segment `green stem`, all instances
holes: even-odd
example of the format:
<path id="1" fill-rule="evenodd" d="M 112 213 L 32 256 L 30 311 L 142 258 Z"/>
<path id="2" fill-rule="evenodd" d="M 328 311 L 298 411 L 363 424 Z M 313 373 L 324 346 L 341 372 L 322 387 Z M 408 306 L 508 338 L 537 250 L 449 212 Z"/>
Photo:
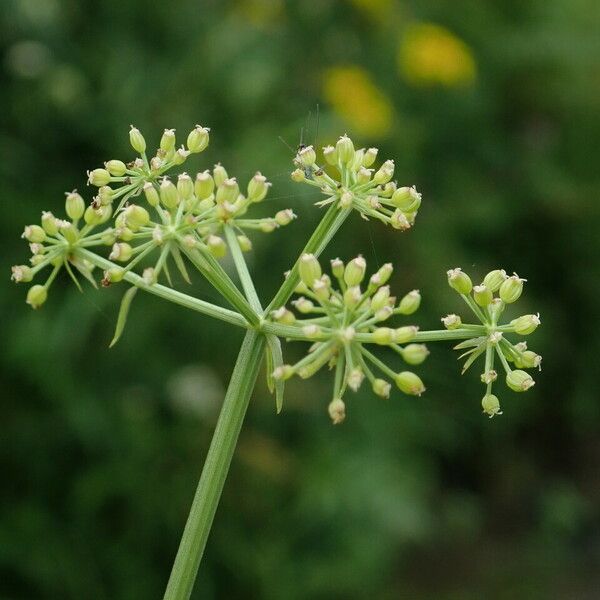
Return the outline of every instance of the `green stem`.
<path id="1" fill-rule="evenodd" d="M 265 336 L 251 330 L 246 334 L 237 359 L 202 473 L 183 534 L 163 600 L 187 600 L 190 596 L 214 517 L 244 418 L 255 383 L 264 350 Z"/>
<path id="2" fill-rule="evenodd" d="M 225 308 L 206 302 L 157 283 L 150 285 L 147 284 L 142 277 L 132 272 L 125 272 L 124 279 L 144 291 L 185 307 L 207 315 L 241 327 L 248 327 L 248 323 L 240 314 Z M 114 263 L 88 250 L 77 248 L 74 252 L 76 256 L 89 261 L 96 266 L 104 270 L 107 270 L 119 266 Z"/>
<path id="3" fill-rule="evenodd" d="M 236 235 L 233 229 L 228 225 L 224 225 L 225 234 L 238 275 L 246 296 L 251 306 L 258 312 L 262 312 L 262 307 L 251 276 L 248 270 L 247 265 Z"/>

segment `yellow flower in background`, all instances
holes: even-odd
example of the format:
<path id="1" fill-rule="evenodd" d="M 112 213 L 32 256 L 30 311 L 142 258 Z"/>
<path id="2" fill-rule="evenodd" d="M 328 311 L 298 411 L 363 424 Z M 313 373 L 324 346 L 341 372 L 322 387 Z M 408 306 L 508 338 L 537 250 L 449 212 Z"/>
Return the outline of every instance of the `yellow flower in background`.
<path id="1" fill-rule="evenodd" d="M 284 11 L 283 0 L 239 0 L 235 8 L 235 12 L 241 16 L 250 23 L 258 27 L 267 26 L 279 21 L 283 15 Z"/>
<path id="2" fill-rule="evenodd" d="M 392 8 L 392 0 L 347 0 L 359 10 L 376 19 L 382 19 L 389 15 Z"/>
<path id="3" fill-rule="evenodd" d="M 385 94 L 376 86 L 368 72 L 364 69 L 355 65 L 330 67 L 323 73 L 323 93 L 326 100 L 332 107 L 337 114 L 345 120 L 353 131 L 359 134 L 367 134 L 371 137 L 381 137 L 389 131 L 392 123 L 393 113 L 391 102 Z"/>
<path id="4" fill-rule="evenodd" d="M 400 44 L 398 54 L 398 64 L 401 74 L 411 83 L 415 85 L 433 85 L 438 84 L 450 87 L 468 84 L 474 80 L 476 75 L 476 63 L 472 52 L 468 45 L 446 28 L 435 24 L 423 23 L 409 26 L 406 30 Z"/>

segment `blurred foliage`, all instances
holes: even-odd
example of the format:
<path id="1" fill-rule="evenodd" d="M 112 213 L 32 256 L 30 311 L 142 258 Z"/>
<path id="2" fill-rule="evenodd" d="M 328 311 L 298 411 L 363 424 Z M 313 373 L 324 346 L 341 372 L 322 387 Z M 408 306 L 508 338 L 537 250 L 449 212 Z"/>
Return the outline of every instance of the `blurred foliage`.
<path id="1" fill-rule="evenodd" d="M 440 315 L 461 309 L 446 286 L 444 271 L 458 265 L 480 275 L 498 265 L 528 278 L 524 312 L 541 311 L 543 323 L 532 344 L 544 357 L 545 369 L 532 393 L 502 393 L 504 416 L 491 421 L 480 415 L 480 383 L 468 374 L 461 379 L 451 349 L 437 345 L 420 371 L 429 389 L 422 399 L 395 396 L 387 402 L 360 395 L 350 398 L 347 423 L 332 429 L 326 415 L 329 378 L 290 383 L 286 410 L 279 418 L 263 384 L 255 393 L 198 581 L 195 598 L 344 598 L 503 599 L 594 598 L 600 588 L 600 402 L 594 381 L 600 349 L 598 329 L 600 190 L 600 11 L 596 0 L 537 0 L 501 2 L 410 0 L 229 1 L 3 0 L 0 7 L 0 170 L 4 216 L 1 290 L 3 411 L 1 443 L 0 598 L 161 598 L 240 338 L 240 332 L 152 298 L 139 298 L 122 342 L 108 352 L 120 290 L 79 293 L 63 279 L 40 312 L 24 305 L 24 289 L 8 283 L 9 265 L 23 261 L 22 225 L 37 220 L 41 209 L 61 210 L 64 190 L 85 186 L 85 170 L 110 158 L 128 156 L 127 129 L 132 122 L 157 141 L 164 126 L 186 131 L 197 122 L 212 126 L 212 144 L 197 168 L 220 160 L 241 178 L 260 168 L 273 181 L 272 202 L 279 208 L 292 206 L 300 217 L 289 230 L 257 238 L 251 264 L 264 299 L 271 295 L 318 218 L 311 194 L 288 182 L 291 149 L 302 140 L 324 145 L 346 130 L 365 145 L 379 144 L 385 156 L 395 156 L 399 182 L 417 185 L 425 197 L 417 228 L 406 235 L 354 218 L 326 254 L 346 258 L 361 250 L 373 266 L 390 260 L 399 266 L 392 285 L 398 293 L 419 287 L 425 299 L 418 318 L 423 327 L 437 328 Z M 195 291 L 213 301 L 217 295 L 199 281 Z"/>

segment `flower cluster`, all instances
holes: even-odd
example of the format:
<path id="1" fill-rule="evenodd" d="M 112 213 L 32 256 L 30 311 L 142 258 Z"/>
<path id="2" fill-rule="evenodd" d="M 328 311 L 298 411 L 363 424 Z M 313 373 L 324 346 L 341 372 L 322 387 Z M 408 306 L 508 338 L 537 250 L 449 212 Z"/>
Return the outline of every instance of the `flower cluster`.
<path id="1" fill-rule="evenodd" d="M 274 321 L 290 327 L 289 334 L 292 339 L 305 339 L 314 341 L 307 355 L 294 365 L 285 364 L 275 368 L 274 379 L 288 379 L 294 375 L 309 378 L 326 365 L 335 370 L 333 400 L 329 406 L 329 412 L 334 424 L 344 420 L 345 406 L 342 399 L 347 387 L 356 392 L 367 377 L 374 393 L 384 398 L 389 396 L 391 388 L 390 381 L 374 376 L 373 367 L 393 381 L 403 393 L 419 396 L 425 389 L 422 380 L 411 371 L 396 372 L 366 348 L 367 345 L 385 346 L 395 351 L 411 366 L 423 363 L 429 352 L 423 344 L 412 343 L 417 335 L 418 327 L 409 325 L 393 328 L 382 324 L 395 315 L 412 315 L 419 307 L 421 299 L 418 289 L 411 291 L 398 302 L 391 294 L 387 283 L 393 271 L 392 264 L 385 264 L 369 278 L 366 284 L 362 286 L 366 273 L 366 261 L 361 255 L 345 264 L 339 259 L 331 260 L 331 272 L 338 286 L 333 285 L 330 277 L 323 273 L 318 261 L 313 254 L 303 254 L 300 259 L 300 282 L 295 291 L 301 296 L 292 302 L 298 316 L 283 306 L 271 314 Z"/>
<path id="2" fill-rule="evenodd" d="M 31 265 L 13 266 L 13 281 L 30 282 L 37 272 L 50 265 L 55 267 L 44 285 L 35 285 L 29 290 L 27 302 L 36 309 L 46 301 L 49 286 L 63 265 L 76 282 L 75 270 L 95 284 L 91 273 L 95 265 L 77 255 L 76 250 L 100 246 L 110 247 L 109 259 L 113 264 L 104 272 L 103 285 L 119 282 L 135 267 L 148 259 L 155 250 L 159 257 L 142 271 L 146 285 L 156 284 L 162 272 L 171 283 L 167 259 L 171 258 L 185 280 L 189 280 L 182 254 L 197 251 L 219 258 L 227 253 L 227 244 L 223 236 L 227 230 L 242 251 L 248 251 L 253 247 L 246 230 L 257 230 L 268 233 L 291 222 L 296 217 L 291 210 L 281 210 L 272 218 L 248 218 L 246 214 L 251 205 L 263 202 L 271 185 L 259 171 L 249 180 L 245 193 L 241 192 L 238 182 L 218 163 L 211 172 L 206 170 L 197 174 L 193 180 L 187 173 L 180 173 L 174 183 L 166 173 L 185 162 L 190 155 L 205 150 L 209 142 L 209 129 L 197 125 L 188 135 L 186 145 L 177 149 L 175 131 L 170 128 L 164 131 L 155 155 L 148 160 L 145 137 L 133 126 L 129 134 L 131 146 L 140 155 L 129 163 L 118 160 L 108 160 L 104 166 L 88 171 L 88 183 L 99 190 L 87 208 L 81 195 L 75 191 L 67 194 L 66 203 L 67 220 L 58 219 L 50 212 L 43 212 L 40 225 L 28 225 L 23 235 L 29 242 L 32 254 Z M 112 216 L 114 222 L 106 226 Z"/>
<path id="3" fill-rule="evenodd" d="M 323 148 L 323 155 L 327 165 L 337 170 L 337 174 L 329 174 L 326 167 L 321 167 L 316 164 L 316 152 L 312 146 L 303 146 L 299 150 L 294 161 L 298 168 L 292 172 L 292 179 L 319 188 L 326 199 L 316 203 L 320 206 L 336 203 L 340 208 L 356 208 L 365 219 L 374 218 L 399 230 L 407 230 L 413 225 L 421 202 L 421 194 L 416 191 L 415 187 L 397 187 L 396 182 L 392 181 L 394 174 L 394 160 L 386 160 L 376 171 L 373 167 L 378 154 L 377 148 L 362 149 L 356 150 L 351 139 L 345 135 L 340 137 L 335 146 L 327 146 Z"/>
<path id="4" fill-rule="evenodd" d="M 451 314 L 441 319 L 447 330 L 472 330 L 472 334 L 454 348 L 466 351 L 458 358 L 466 358 L 463 369 L 463 374 L 480 356 L 484 356 L 484 371 L 481 375 L 481 380 L 486 386 L 486 392 L 482 400 L 483 411 L 491 417 L 501 413 L 499 400 L 492 392 L 492 386 L 498 375 L 494 367 L 495 356 L 498 357 L 504 369 L 506 385 L 515 392 L 522 392 L 531 388 L 535 383 L 531 375 L 522 369 L 541 368 L 542 357 L 527 348 L 527 343 L 523 340 L 513 344 L 508 337 L 512 334 L 523 336 L 531 334 L 540 324 L 539 314 L 525 314 L 505 324 L 500 324 L 500 319 L 507 305 L 517 302 L 522 293 L 525 280 L 514 274 L 509 277 L 503 269 L 493 270 L 487 274 L 480 285 L 473 286 L 471 278 L 459 268 L 448 270 L 448 283 L 464 300 L 481 324 L 464 324 L 458 315 Z"/>

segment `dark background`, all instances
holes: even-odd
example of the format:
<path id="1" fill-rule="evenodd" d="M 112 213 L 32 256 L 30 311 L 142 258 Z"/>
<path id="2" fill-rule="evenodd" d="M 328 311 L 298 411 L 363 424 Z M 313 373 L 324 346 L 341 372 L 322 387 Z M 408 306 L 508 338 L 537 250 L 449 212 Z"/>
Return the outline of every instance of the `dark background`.
<path id="1" fill-rule="evenodd" d="M 164 127 L 176 127 L 182 137 L 197 121 L 212 128 L 211 147 L 188 167 L 202 170 L 219 160 L 244 181 L 259 168 L 273 181 L 271 209 L 293 207 L 300 218 L 285 230 L 255 238 L 252 266 L 261 295 L 267 301 L 319 218 L 311 189 L 289 183 L 292 153 L 281 141 L 328 143 L 346 130 L 361 145 L 378 145 L 382 156 L 395 158 L 399 183 L 417 185 L 425 197 L 416 228 L 406 235 L 353 216 L 324 257 L 365 255 L 372 269 L 389 260 L 397 266 L 392 285 L 398 294 L 420 287 L 424 300 L 416 320 L 424 328 L 439 328 L 439 316 L 463 309 L 445 281 L 445 269 L 461 265 L 477 279 L 498 266 L 529 279 L 518 312 L 541 312 L 543 323 L 530 345 L 545 357 L 534 390 L 521 396 L 497 385 L 505 414 L 490 421 L 479 411 L 482 388 L 475 371 L 461 377 L 454 353 L 446 344 L 431 344 L 432 356 L 418 369 L 429 390 L 421 399 L 394 394 L 387 403 L 367 393 L 348 397 L 348 420 L 334 429 L 325 415 L 332 382 L 326 375 L 289 383 L 284 414 L 276 416 L 262 377 L 251 405 L 201 569 L 194 598 L 327 599 L 597 598 L 600 593 L 600 404 L 597 390 L 600 192 L 600 9 L 596 0 L 433 1 L 354 0 L 284 1 L 3 0 L 0 7 L 0 156 L 2 261 L 0 366 L 3 396 L 0 424 L 0 597 L 8 599 L 55 598 L 133 599 L 161 598 L 242 332 L 150 297 L 137 297 L 123 340 L 109 352 L 121 289 L 80 293 L 61 276 L 42 310 L 33 312 L 24 304 L 25 288 L 9 284 L 9 266 L 26 260 L 27 248 L 19 237 L 24 224 L 37 221 L 43 208 L 61 215 L 65 190 L 85 188 L 85 170 L 111 158 L 131 158 L 127 129 L 134 122 L 154 147 Z M 218 296 L 200 281 L 194 292 L 214 302 Z M 285 348 L 291 361 L 300 348 Z M 318 139 L 315 112 L 320 107 Z"/>

